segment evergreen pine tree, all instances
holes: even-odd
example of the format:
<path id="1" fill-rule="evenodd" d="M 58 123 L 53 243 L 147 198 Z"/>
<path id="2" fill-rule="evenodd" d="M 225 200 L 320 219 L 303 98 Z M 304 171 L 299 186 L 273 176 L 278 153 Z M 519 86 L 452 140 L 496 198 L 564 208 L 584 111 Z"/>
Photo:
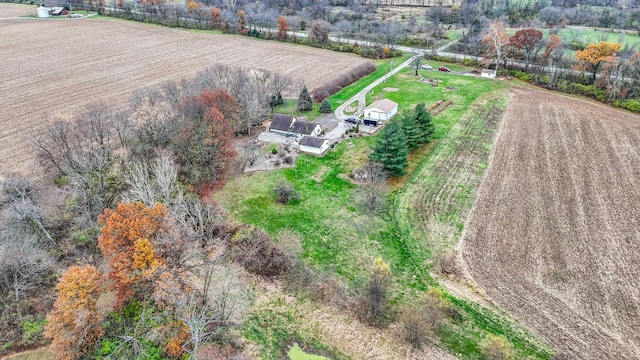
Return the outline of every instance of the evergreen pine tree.
<path id="1" fill-rule="evenodd" d="M 299 95 L 297 106 L 298 111 L 308 111 L 312 110 L 312 100 L 306 85 L 304 85 Z"/>
<path id="2" fill-rule="evenodd" d="M 382 163 L 385 169 L 393 176 L 399 176 L 404 174 L 404 169 L 407 164 L 407 158 L 409 151 L 406 138 L 399 121 L 391 121 L 383 128 L 379 135 L 379 138 L 373 149 L 373 151 L 369 156 L 372 161 L 376 161 Z"/>
<path id="3" fill-rule="evenodd" d="M 331 103 L 325 98 L 322 102 L 319 108 L 319 112 L 322 113 L 329 113 L 333 112 Z"/>
<path id="4" fill-rule="evenodd" d="M 418 103 L 415 108 L 415 118 L 421 132 L 420 137 L 420 143 L 427 143 L 431 141 L 431 137 L 435 131 L 435 127 L 432 121 L 432 116 L 426 108 L 424 103 Z"/>
<path id="5" fill-rule="evenodd" d="M 276 92 L 278 93 L 275 95 L 271 95 L 269 98 L 269 104 L 271 108 L 271 111 L 273 111 L 273 108 L 276 106 L 284 104 L 284 101 L 280 92 Z"/>
<path id="6" fill-rule="evenodd" d="M 417 122 L 414 112 L 403 112 L 400 119 L 402 129 L 405 135 L 407 141 L 407 145 L 409 150 L 413 150 L 417 148 L 421 143 L 422 136 L 422 132 L 418 123 Z"/>

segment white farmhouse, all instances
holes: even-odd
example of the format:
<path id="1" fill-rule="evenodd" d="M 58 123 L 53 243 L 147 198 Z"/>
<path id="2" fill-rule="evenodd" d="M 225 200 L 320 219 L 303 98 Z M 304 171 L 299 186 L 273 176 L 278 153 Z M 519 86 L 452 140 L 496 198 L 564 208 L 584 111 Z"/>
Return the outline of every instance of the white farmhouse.
<path id="1" fill-rule="evenodd" d="M 296 134 L 311 136 L 319 136 L 322 132 L 322 128 L 319 123 L 295 120 L 292 125 L 290 131 Z"/>
<path id="2" fill-rule="evenodd" d="M 364 109 L 364 118 L 373 120 L 382 121 L 386 121 L 390 119 L 397 113 L 398 109 L 398 104 L 388 99 L 382 99 L 374 102 Z"/>
<path id="3" fill-rule="evenodd" d="M 300 151 L 307 153 L 318 155 L 322 155 L 330 147 L 328 139 L 324 138 L 317 137 L 311 136 L 303 136 L 299 143 Z"/>
<path id="4" fill-rule="evenodd" d="M 269 131 L 291 136 L 303 136 L 301 135 L 317 136 L 322 133 L 322 128 L 319 123 L 312 122 L 308 122 L 304 120 L 297 120 L 295 116 L 280 114 L 275 114 L 269 126 Z"/>

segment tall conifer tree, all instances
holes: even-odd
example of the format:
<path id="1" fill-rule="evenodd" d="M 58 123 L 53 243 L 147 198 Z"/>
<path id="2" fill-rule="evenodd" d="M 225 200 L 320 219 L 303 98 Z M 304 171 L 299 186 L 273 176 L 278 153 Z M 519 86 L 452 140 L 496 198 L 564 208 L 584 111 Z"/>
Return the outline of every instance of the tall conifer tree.
<path id="1" fill-rule="evenodd" d="M 373 149 L 373 151 L 370 155 L 370 160 L 382 163 L 385 169 L 393 176 L 399 176 L 404 174 L 404 169 L 407 164 L 407 158 L 409 151 L 407 144 L 407 140 L 400 124 L 398 121 L 391 121 L 383 128 L 379 135 L 379 138 Z"/>

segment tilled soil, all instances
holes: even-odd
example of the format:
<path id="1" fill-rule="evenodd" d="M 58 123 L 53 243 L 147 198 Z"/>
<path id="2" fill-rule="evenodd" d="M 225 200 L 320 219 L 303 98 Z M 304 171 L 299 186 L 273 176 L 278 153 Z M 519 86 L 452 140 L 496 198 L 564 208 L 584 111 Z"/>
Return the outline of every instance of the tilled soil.
<path id="1" fill-rule="evenodd" d="M 518 88 L 510 101 L 492 159 L 463 235 L 463 256 L 474 280 L 481 285 L 495 302 L 522 320 L 568 358 L 589 359 L 640 359 L 640 210 L 640 117 L 605 106 L 563 96 Z"/>
<path id="2" fill-rule="evenodd" d="M 1 19 L 21 11 L 8 4 L 0 4 L 0 87 L 0 177 L 14 171 L 27 172 L 34 167 L 35 156 L 30 146 L 30 140 L 44 128 L 43 114 L 75 114 L 87 104 L 101 102 L 125 107 L 132 92 L 137 88 L 156 85 L 168 80 L 177 80 L 192 77 L 205 68 L 218 63 L 264 69 L 285 74 L 305 83 L 311 89 L 367 60 L 356 56 L 309 47 L 255 39 L 239 36 L 196 33 L 132 22 L 106 19 Z"/>
<path id="3" fill-rule="evenodd" d="M 31 5 L 15 4 L 7 3 L 5 4 L 0 4 L 0 19 L 3 18 L 20 17 L 30 15 L 36 16 L 36 6 Z"/>

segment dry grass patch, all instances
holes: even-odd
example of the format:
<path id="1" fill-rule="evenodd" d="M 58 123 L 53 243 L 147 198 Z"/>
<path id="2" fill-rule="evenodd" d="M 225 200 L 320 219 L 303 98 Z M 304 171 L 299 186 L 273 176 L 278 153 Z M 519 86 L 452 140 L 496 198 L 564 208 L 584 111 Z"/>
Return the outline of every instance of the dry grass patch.
<path id="1" fill-rule="evenodd" d="M 326 166 L 322 166 L 315 174 L 311 176 L 312 179 L 318 182 L 322 182 L 324 179 L 324 178 L 331 169 L 330 168 Z"/>
<path id="2" fill-rule="evenodd" d="M 2 359 L 4 360 L 51 360 L 55 359 L 54 353 L 47 348 L 41 348 L 39 349 L 31 350 L 7 356 Z"/>

